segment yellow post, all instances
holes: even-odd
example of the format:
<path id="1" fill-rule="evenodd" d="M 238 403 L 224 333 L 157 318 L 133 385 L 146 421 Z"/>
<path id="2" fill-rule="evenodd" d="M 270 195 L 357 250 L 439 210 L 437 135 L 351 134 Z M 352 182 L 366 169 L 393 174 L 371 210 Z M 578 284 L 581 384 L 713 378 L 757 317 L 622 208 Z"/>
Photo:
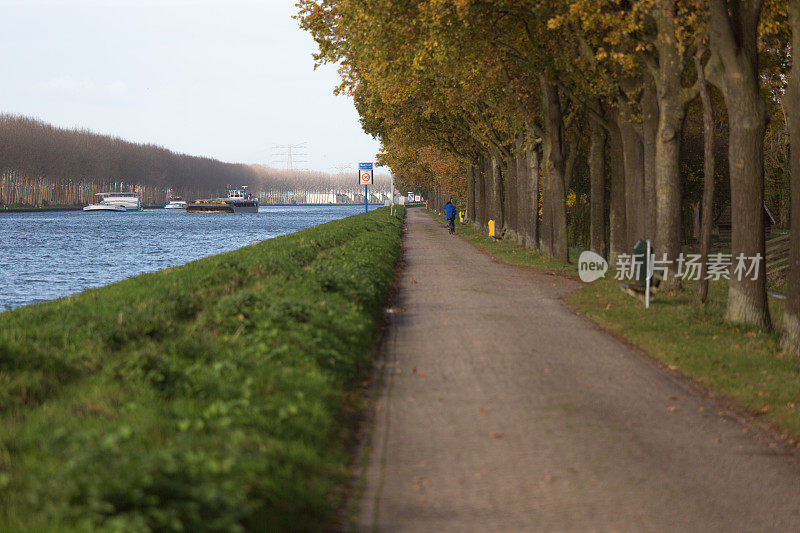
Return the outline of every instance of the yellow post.
<path id="1" fill-rule="evenodd" d="M 488 223 L 489 232 L 489 236 L 494 237 L 495 235 L 495 223 L 493 220 L 489 220 Z"/>
<path id="2" fill-rule="evenodd" d="M 463 211 L 459 211 L 459 220 L 462 225 L 464 222 L 464 215 Z"/>

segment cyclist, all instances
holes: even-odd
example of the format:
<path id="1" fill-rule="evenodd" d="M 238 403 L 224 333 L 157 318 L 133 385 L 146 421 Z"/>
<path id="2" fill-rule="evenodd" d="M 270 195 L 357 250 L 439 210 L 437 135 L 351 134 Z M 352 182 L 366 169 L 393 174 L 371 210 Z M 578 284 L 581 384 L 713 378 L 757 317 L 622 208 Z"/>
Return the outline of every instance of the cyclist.
<path id="1" fill-rule="evenodd" d="M 455 234 L 455 225 L 456 207 L 449 200 L 443 207 L 445 214 L 445 216 L 450 234 Z"/>

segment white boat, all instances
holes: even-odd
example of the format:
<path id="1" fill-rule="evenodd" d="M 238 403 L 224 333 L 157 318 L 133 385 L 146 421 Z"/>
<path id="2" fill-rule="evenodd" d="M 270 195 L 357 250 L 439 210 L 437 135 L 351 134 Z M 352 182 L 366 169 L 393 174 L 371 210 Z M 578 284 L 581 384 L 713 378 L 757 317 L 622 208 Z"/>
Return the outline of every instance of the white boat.
<path id="1" fill-rule="evenodd" d="M 83 208 L 84 211 L 142 211 L 140 200 L 137 192 L 108 192 L 96 194 L 102 198 L 100 202 L 96 204 L 91 204 Z"/>
<path id="2" fill-rule="evenodd" d="M 196 200 L 187 206 L 187 212 L 216 213 L 232 213 L 247 212 L 258 213 L 259 201 L 251 194 L 246 192 L 246 185 L 236 189 L 229 189 L 227 197 L 223 198 L 216 198 L 201 200 Z"/>
<path id="3" fill-rule="evenodd" d="M 164 209 L 179 209 L 181 210 L 186 209 L 188 203 L 179 196 L 176 197 L 171 197 L 169 203 L 165 205 Z"/>
<path id="4" fill-rule="evenodd" d="M 126 212 L 127 210 L 124 206 L 111 204 L 106 204 L 102 203 L 96 204 L 91 204 L 83 208 L 83 211 L 101 211 L 122 212 Z"/>

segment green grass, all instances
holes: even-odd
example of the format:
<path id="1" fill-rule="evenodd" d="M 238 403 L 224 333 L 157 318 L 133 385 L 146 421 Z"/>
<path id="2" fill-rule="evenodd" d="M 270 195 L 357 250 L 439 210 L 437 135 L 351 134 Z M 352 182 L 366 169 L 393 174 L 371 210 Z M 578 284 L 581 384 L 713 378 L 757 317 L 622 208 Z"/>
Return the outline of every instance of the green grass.
<path id="1" fill-rule="evenodd" d="M 0 313 L 0 531 L 136 531 L 149 530 L 224 531 L 259 530 L 319 530 L 327 527 L 342 502 L 342 488 L 348 480 L 354 414 L 362 407 L 361 382 L 369 376 L 386 296 L 400 252 L 401 219 L 381 209 L 156 273 L 143 275 L 67 298 Z"/>
<path id="2" fill-rule="evenodd" d="M 784 356 L 780 351 L 777 333 L 732 325 L 724 320 L 728 283 L 724 281 L 710 283 L 709 300 L 703 307 L 694 303 L 694 285 L 688 282 L 684 290 L 671 294 L 656 294 L 649 310 L 645 310 L 642 302 L 622 292 L 614 279 L 604 279 L 584 286 L 568 295 L 566 299 L 570 306 L 605 329 L 634 344 L 665 365 L 671 371 L 681 372 L 719 394 L 730 399 L 766 425 L 779 429 L 796 441 L 800 440 L 800 360 Z M 459 233 L 482 249 L 507 263 L 554 271 L 551 261 L 535 252 L 484 236 L 470 227 L 458 226 Z M 776 328 L 783 311 L 783 301 L 770 298 L 770 309 Z M 562 266 L 561 271 L 568 274 L 576 272 L 573 264 Z"/>
<path id="3" fill-rule="evenodd" d="M 493 238 L 469 225 L 461 224 L 456 221 L 456 233 L 467 239 L 481 249 L 509 264 L 531 267 L 577 277 L 577 259 L 581 251 L 572 247 L 569 251 L 570 263 L 566 264 L 524 247 L 507 241 Z M 430 212 L 435 219 L 445 225 L 445 220 L 443 216 Z"/>

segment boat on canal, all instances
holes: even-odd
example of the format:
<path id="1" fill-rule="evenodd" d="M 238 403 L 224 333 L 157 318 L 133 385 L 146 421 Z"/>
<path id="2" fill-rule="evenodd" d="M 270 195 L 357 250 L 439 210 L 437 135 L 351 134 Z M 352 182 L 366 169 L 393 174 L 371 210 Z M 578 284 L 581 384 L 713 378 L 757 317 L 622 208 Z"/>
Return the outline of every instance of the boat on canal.
<path id="1" fill-rule="evenodd" d="M 247 187 L 243 186 L 238 188 L 228 189 L 227 193 L 227 197 L 222 197 L 196 200 L 188 204 L 186 208 L 186 212 L 201 213 L 258 213 L 259 200 L 246 191 Z"/>
<path id="2" fill-rule="evenodd" d="M 142 209 L 138 193 L 134 192 L 104 192 L 95 194 L 102 199 L 98 203 L 85 206 L 82 211 L 96 212 L 107 211 L 114 212 L 141 211 Z"/>
<path id="3" fill-rule="evenodd" d="M 179 195 L 175 197 L 170 197 L 169 201 L 164 207 L 165 209 L 178 210 L 183 210 L 187 208 L 187 202 L 183 200 Z"/>

